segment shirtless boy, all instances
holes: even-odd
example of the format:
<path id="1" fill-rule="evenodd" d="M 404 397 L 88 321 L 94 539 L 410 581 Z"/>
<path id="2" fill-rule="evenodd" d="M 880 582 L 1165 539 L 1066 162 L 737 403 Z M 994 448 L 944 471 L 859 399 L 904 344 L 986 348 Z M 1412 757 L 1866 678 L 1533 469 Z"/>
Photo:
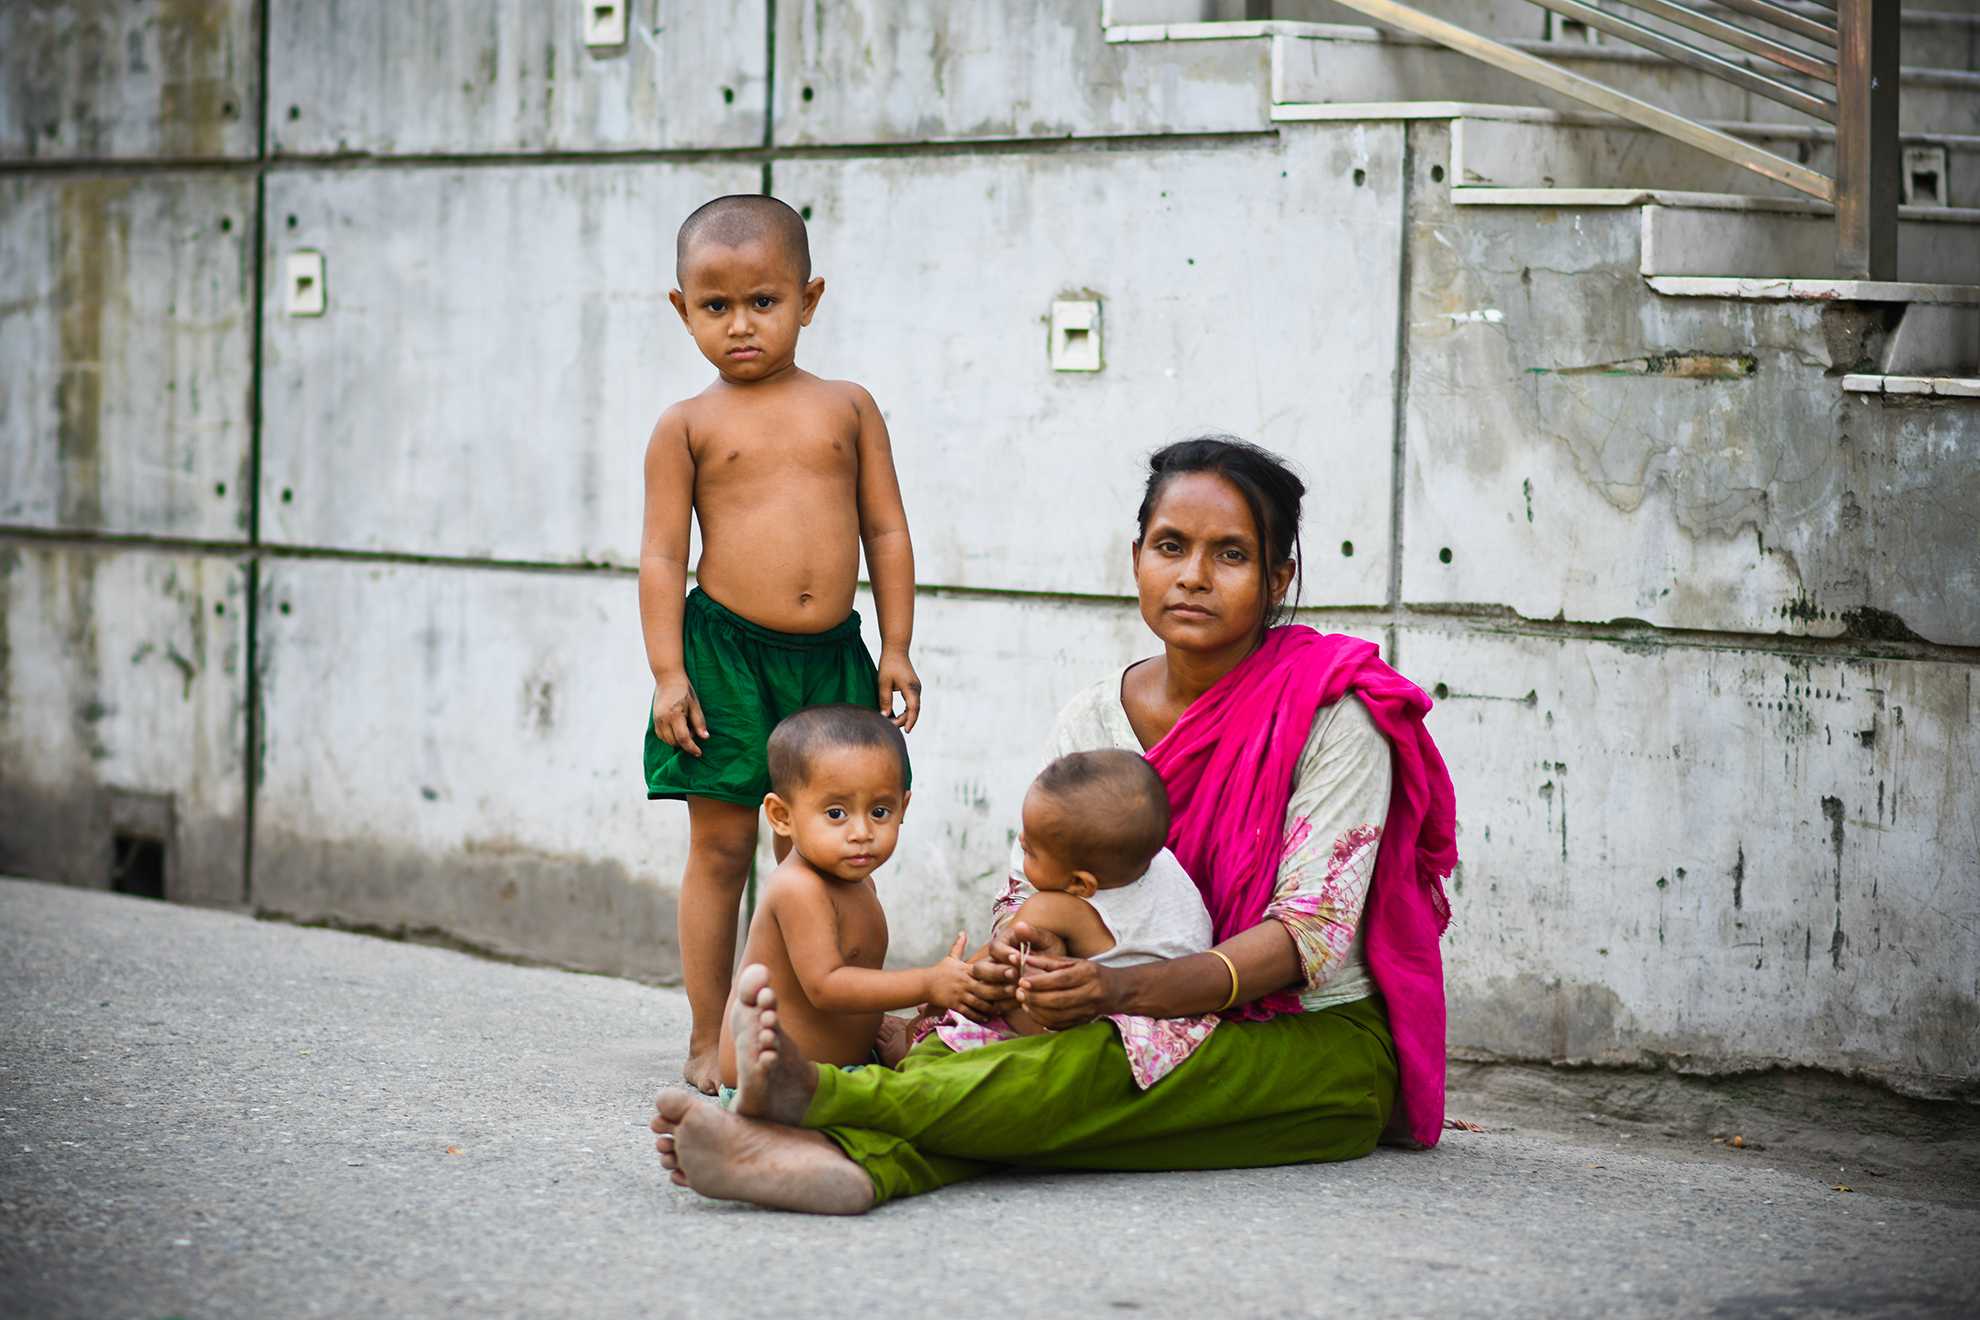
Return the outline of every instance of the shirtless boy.
<path id="1" fill-rule="evenodd" d="M 687 800 L 691 838 L 679 905 L 679 944 L 693 1021 L 684 1078 L 705 1093 L 717 1089 L 720 1021 L 730 985 L 739 903 L 756 845 L 758 809 L 770 787 L 764 746 L 776 722 L 800 708 L 832 702 L 870 703 L 907 731 L 919 716 L 920 685 L 908 658 L 914 605 L 912 549 L 885 425 L 871 396 L 856 383 L 822 380 L 795 366 L 796 340 L 817 309 L 825 281 L 811 275 L 807 233 L 798 213 L 774 198 L 745 195 L 719 198 L 694 212 L 679 230 L 673 305 L 719 379 L 662 414 L 647 446 L 639 594 L 644 642 L 656 685 L 643 753 L 649 797 Z M 863 547 L 883 644 L 877 667 L 865 648 L 852 605 Z M 699 520 L 702 542 L 694 592 L 686 592 L 691 517 Z M 781 833 L 773 844 L 780 862 L 791 844 Z"/>
<path id="2" fill-rule="evenodd" d="M 773 786 L 763 805 L 774 832 L 792 846 L 761 891 L 744 950 L 743 965 L 767 969 L 784 1030 L 804 1059 L 850 1067 L 883 1060 L 875 1054 L 885 1010 L 930 1005 L 980 1014 L 988 1006 L 978 997 L 960 933 L 948 957 L 928 968 L 882 971 L 889 931 L 872 875 L 893 853 L 908 801 L 908 758 L 904 739 L 893 723 L 870 707 L 835 705 L 807 709 L 780 722 L 769 739 L 767 759 Z M 725 1019 L 720 1039 L 720 1070 L 725 1087 L 738 1084 L 733 1032 Z"/>

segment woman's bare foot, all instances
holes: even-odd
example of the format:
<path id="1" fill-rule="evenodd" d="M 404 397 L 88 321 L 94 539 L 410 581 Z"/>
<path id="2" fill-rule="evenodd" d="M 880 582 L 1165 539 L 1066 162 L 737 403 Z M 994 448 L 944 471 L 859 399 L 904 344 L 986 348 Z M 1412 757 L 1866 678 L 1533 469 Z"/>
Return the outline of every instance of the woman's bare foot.
<path id="1" fill-rule="evenodd" d="M 661 1092 L 650 1127 L 657 1133 L 656 1147 L 672 1181 L 709 1198 L 743 1201 L 778 1209 L 827 1214 L 858 1214 L 872 1208 L 875 1189 L 867 1175 L 824 1135 L 735 1116 L 680 1090 Z"/>
<path id="2" fill-rule="evenodd" d="M 687 1060 L 683 1070 L 683 1079 L 688 1085 L 705 1094 L 712 1095 L 717 1094 L 720 1082 L 718 1038 L 711 1037 L 705 1044 L 697 1038 L 691 1038 Z"/>
<path id="3" fill-rule="evenodd" d="M 794 1126 L 800 1125 L 817 1087 L 816 1068 L 804 1059 L 777 1023 L 774 991 L 770 988 L 768 969 L 758 963 L 742 968 L 731 1010 L 730 1027 L 736 1055 L 737 1089 L 730 1109 L 736 1116 Z"/>

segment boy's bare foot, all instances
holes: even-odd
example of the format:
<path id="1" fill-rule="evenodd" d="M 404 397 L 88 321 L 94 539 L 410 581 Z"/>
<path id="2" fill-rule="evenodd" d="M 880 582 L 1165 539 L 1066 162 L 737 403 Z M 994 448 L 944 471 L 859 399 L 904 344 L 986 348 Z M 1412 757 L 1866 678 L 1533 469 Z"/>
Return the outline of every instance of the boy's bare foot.
<path id="1" fill-rule="evenodd" d="M 774 992 L 769 986 L 769 970 L 760 964 L 751 964 L 741 970 L 731 1012 L 730 1027 L 736 1055 L 737 1087 L 730 1111 L 739 1116 L 794 1126 L 800 1125 L 817 1087 L 816 1068 L 805 1060 L 777 1023 Z"/>
<path id="2" fill-rule="evenodd" d="M 743 1118 L 703 1102 L 685 1092 L 674 1089 L 660 1094 L 651 1127 L 657 1134 L 656 1147 L 672 1181 L 709 1198 L 744 1201 L 773 1208 L 823 1214 L 859 1214 L 871 1208 L 875 1196 L 871 1179 L 825 1135 Z"/>
<path id="3" fill-rule="evenodd" d="M 719 1051 L 719 1038 L 712 1038 L 704 1045 L 697 1039 L 691 1039 L 688 1056 L 683 1072 L 683 1079 L 688 1085 L 705 1094 L 716 1095 L 720 1086 Z"/>
<path id="4" fill-rule="evenodd" d="M 912 1048 L 912 1032 L 915 1024 L 897 1017 L 883 1016 L 877 1034 L 874 1048 L 879 1062 L 886 1068 L 897 1068 Z"/>

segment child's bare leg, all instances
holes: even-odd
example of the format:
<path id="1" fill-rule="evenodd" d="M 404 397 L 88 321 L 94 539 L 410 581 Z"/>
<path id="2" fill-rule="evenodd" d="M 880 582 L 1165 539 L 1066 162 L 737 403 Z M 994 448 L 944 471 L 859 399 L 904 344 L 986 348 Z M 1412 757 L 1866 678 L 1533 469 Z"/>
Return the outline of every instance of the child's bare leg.
<path id="1" fill-rule="evenodd" d="M 736 949 L 738 914 L 757 838 L 757 808 L 702 798 L 689 798 L 690 850 L 679 899 L 678 926 L 683 976 L 693 1017 L 684 1080 L 705 1093 L 714 1094 L 720 1084 L 718 1050 L 723 1011 L 729 992 Z"/>
<path id="2" fill-rule="evenodd" d="M 1013 916 L 1014 921 L 1024 921 L 1038 931 L 1056 936 L 1069 951 L 1074 945 L 1074 932 L 1060 927 L 1045 915 L 1039 902 L 1028 900 Z M 1004 1015 L 1005 1020 L 1017 1034 L 1028 1036 L 1042 1034 L 1049 1030 L 1038 1022 L 1022 1007 L 1014 1004 Z"/>

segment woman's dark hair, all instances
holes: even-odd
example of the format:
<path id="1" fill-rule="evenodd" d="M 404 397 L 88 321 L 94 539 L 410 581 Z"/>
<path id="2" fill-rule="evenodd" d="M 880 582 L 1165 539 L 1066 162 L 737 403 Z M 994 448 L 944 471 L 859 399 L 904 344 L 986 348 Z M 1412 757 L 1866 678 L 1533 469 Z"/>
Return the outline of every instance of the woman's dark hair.
<path id="1" fill-rule="evenodd" d="M 1146 535 L 1150 517 L 1166 485 L 1180 475 L 1210 473 L 1222 477 L 1238 490 L 1248 505 L 1261 545 L 1261 585 L 1267 606 L 1260 631 L 1291 620 L 1300 593 L 1299 534 L 1304 484 L 1275 453 L 1229 435 L 1204 435 L 1169 444 L 1151 454 L 1145 493 L 1137 514 L 1137 548 Z M 1290 561 L 1295 573 L 1292 589 L 1275 609 L 1269 604 L 1272 573 Z"/>

